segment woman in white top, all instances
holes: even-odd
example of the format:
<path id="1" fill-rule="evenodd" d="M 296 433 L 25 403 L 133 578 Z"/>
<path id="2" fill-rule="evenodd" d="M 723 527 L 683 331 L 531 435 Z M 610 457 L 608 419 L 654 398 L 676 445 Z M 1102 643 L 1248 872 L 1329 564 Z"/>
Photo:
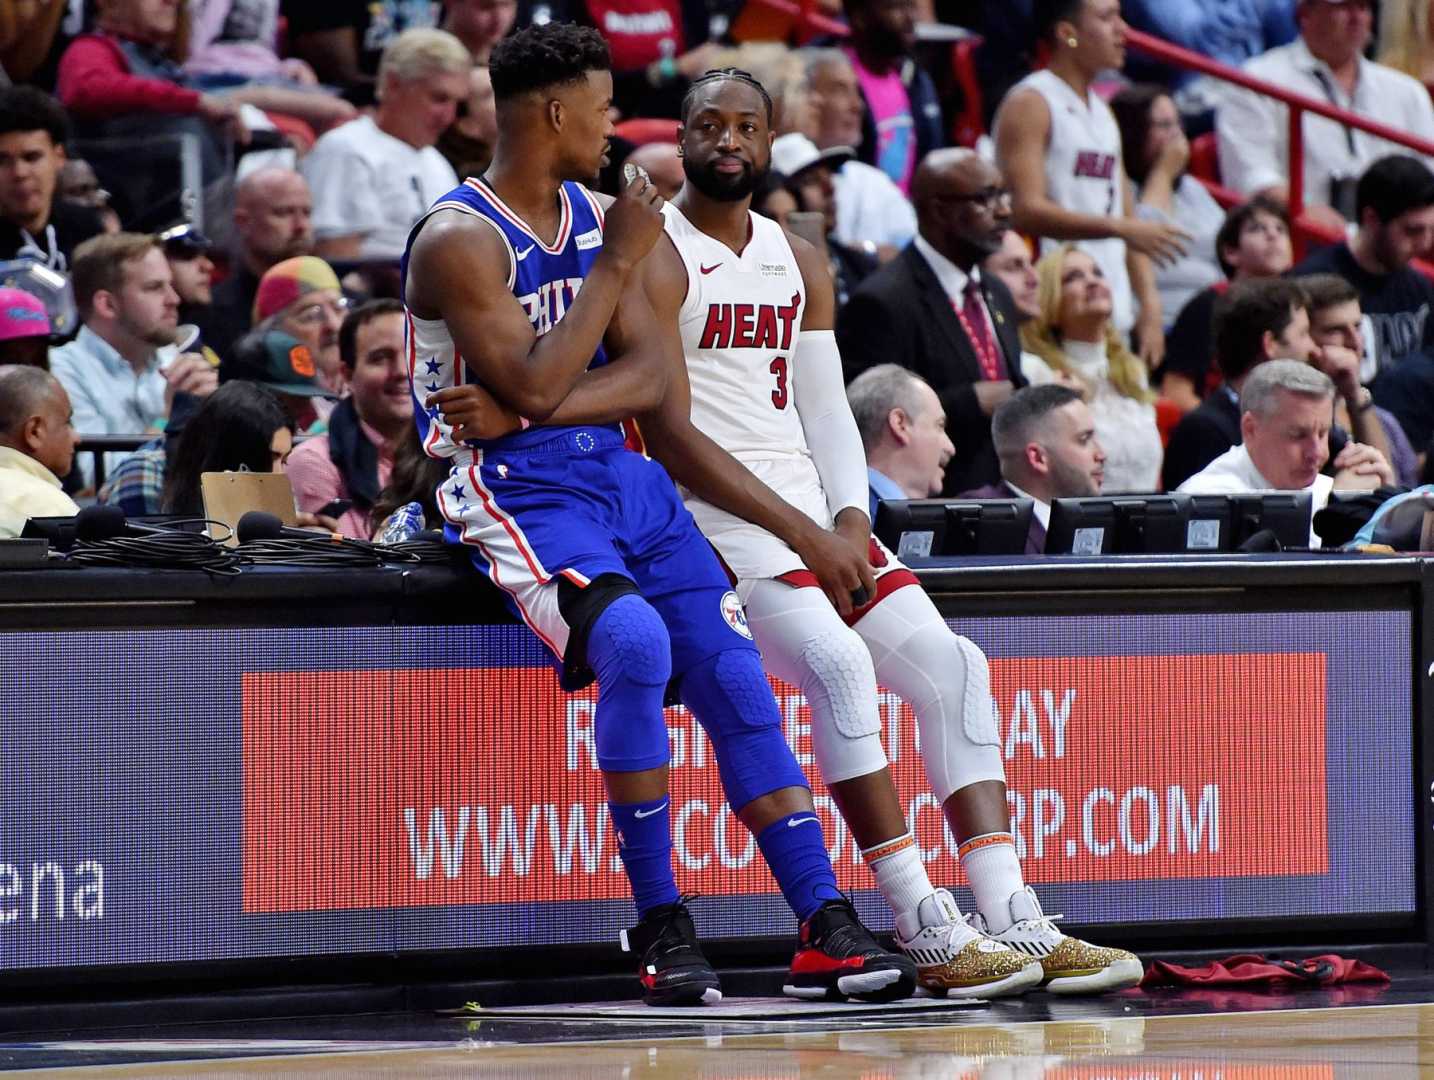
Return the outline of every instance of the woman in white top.
<path id="1" fill-rule="evenodd" d="M 1157 491 L 1163 450 L 1144 364 L 1130 350 L 1112 322 L 1112 293 L 1097 262 L 1089 255 L 1071 245 L 1065 245 L 1043 257 L 1037 265 L 1039 314 L 1020 328 L 1023 349 L 1039 357 L 1056 372 L 1073 374 L 1085 385 L 1100 442 L 1107 455 L 1103 493 Z"/>
<path id="2" fill-rule="evenodd" d="M 1193 238 L 1183 255 L 1154 267 L 1155 283 L 1160 295 L 1166 335 L 1178 314 L 1195 294 L 1224 278 L 1215 249 L 1216 236 L 1227 215 L 1203 184 L 1186 173 L 1191 149 L 1181 126 L 1180 115 L 1168 90 L 1156 84 L 1134 84 L 1124 88 L 1109 101 L 1121 133 L 1126 171 L 1136 190 L 1136 214 L 1139 218 L 1182 226 Z"/>

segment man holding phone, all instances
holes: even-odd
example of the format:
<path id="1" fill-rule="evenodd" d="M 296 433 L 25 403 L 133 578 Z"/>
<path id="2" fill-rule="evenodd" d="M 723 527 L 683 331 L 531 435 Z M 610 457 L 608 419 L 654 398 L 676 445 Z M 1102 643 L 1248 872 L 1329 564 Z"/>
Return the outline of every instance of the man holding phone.
<path id="1" fill-rule="evenodd" d="M 333 409 L 326 434 L 306 440 L 293 451 L 286 466 L 299 510 L 335 519 L 341 535 L 368 540 L 372 532 L 371 511 L 378 494 L 389 481 L 395 449 L 413 423 L 413 404 L 403 348 L 404 321 L 402 304 L 395 300 L 373 300 L 348 312 L 339 332 L 340 362 L 352 393 Z"/>

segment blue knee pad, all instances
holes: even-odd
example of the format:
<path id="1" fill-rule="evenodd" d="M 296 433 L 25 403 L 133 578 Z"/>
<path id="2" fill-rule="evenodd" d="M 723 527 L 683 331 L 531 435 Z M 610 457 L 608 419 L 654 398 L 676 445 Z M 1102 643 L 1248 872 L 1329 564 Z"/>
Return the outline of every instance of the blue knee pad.
<path id="1" fill-rule="evenodd" d="M 640 596 L 632 593 L 618 597 L 591 623 L 586 644 L 587 661 L 596 674 L 599 692 L 594 721 L 594 734 L 599 767 L 606 772 L 635 772 L 659 767 L 669 762 L 669 743 L 663 708 L 664 692 L 671 673 L 670 646 L 667 629 L 657 612 Z"/>
<path id="2" fill-rule="evenodd" d="M 735 813 L 759 797 L 787 787 L 810 787 L 782 734 L 780 713 L 756 651 L 748 647 L 725 650 L 691 667 L 682 678 L 680 690 L 682 700 L 703 726 L 712 744 L 724 790 Z"/>

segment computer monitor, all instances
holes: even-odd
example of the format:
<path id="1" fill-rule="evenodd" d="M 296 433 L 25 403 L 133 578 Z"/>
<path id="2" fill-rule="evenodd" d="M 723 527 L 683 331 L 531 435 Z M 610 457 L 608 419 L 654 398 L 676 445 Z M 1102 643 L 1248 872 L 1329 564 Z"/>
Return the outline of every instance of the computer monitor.
<path id="1" fill-rule="evenodd" d="M 1024 554 L 1035 503 L 1029 499 L 970 500 L 966 499 L 927 499 L 923 500 L 886 500 L 879 503 L 874 532 L 900 559 L 981 555 Z"/>
<path id="2" fill-rule="evenodd" d="M 989 555 L 1024 555 L 1034 511 L 1033 499 L 954 500 L 946 504 L 947 525 L 944 542 L 939 553 L 944 556 Z"/>
<path id="3" fill-rule="evenodd" d="M 1115 552 L 1117 541 L 1117 515 L 1114 497 L 1083 497 L 1079 498 L 1059 498 L 1052 501 L 1045 548 L 1046 554 L 1102 555 Z"/>
<path id="4" fill-rule="evenodd" d="M 1232 509 L 1229 497 L 1224 495 L 1197 495 L 1178 495 L 1184 506 L 1185 551 L 1192 554 L 1225 552 L 1233 550 Z"/>
<path id="5" fill-rule="evenodd" d="M 1309 549 L 1313 497 L 1309 491 L 1271 492 L 1236 493 L 1227 497 L 1231 507 L 1232 548 L 1239 551 L 1258 534 L 1268 530 L 1280 548 Z M 1260 544 L 1254 550 L 1269 550 L 1273 545 Z"/>
<path id="6" fill-rule="evenodd" d="M 874 531 L 878 538 L 901 559 L 930 557 L 941 553 L 945 544 L 947 528 L 946 501 L 941 499 L 918 500 L 883 500 L 878 505 Z"/>
<path id="7" fill-rule="evenodd" d="M 1186 537 L 1184 508 L 1177 497 L 1170 495 L 1142 495 L 1138 496 L 1120 496 L 1113 499 L 1116 518 L 1116 553 L 1127 554 L 1179 553 L 1186 550 Z"/>

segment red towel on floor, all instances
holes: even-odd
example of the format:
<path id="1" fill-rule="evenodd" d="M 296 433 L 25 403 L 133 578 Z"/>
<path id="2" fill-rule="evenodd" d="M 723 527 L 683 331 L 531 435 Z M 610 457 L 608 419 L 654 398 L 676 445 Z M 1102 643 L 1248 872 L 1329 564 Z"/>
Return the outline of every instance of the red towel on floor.
<path id="1" fill-rule="evenodd" d="M 1297 961 L 1278 960 L 1255 954 L 1241 954 L 1198 968 L 1186 967 L 1159 961 L 1152 962 L 1140 984 L 1142 988 L 1173 986 L 1189 987 L 1228 986 L 1282 988 L 1294 985 L 1326 986 L 1355 982 L 1387 982 L 1391 979 L 1386 972 L 1359 960 L 1328 954 Z"/>

